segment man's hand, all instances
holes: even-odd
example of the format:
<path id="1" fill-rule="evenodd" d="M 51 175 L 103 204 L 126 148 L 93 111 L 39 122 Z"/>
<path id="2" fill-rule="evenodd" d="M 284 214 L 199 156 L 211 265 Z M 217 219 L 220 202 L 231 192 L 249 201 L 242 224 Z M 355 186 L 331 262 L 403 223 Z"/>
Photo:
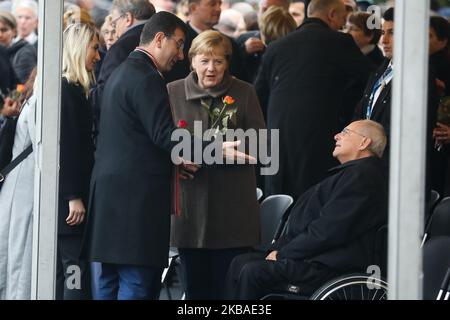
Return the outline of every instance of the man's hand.
<path id="1" fill-rule="evenodd" d="M 245 41 L 245 49 L 246 53 L 250 55 L 255 53 L 264 51 L 265 47 L 264 43 L 259 39 L 257 38 L 251 37 Z"/>
<path id="2" fill-rule="evenodd" d="M 436 84 L 437 92 L 439 96 L 443 96 L 445 93 L 445 91 L 446 87 L 445 82 L 444 82 L 441 80 L 436 78 Z"/>
<path id="3" fill-rule="evenodd" d="M 199 170 L 200 166 L 196 164 L 186 160 L 183 160 L 183 163 L 180 165 L 179 170 L 180 178 L 184 179 L 185 180 L 190 180 L 194 178 L 194 174 Z"/>
<path id="4" fill-rule="evenodd" d="M 222 147 L 223 157 L 226 159 L 233 159 L 231 160 L 243 159 L 247 161 L 245 162 L 252 163 L 256 163 L 256 159 L 255 158 L 251 156 L 241 152 L 235 149 L 237 147 L 241 144 L 241 141 L 237 141 L 223 142 Z"/>
<path id="5" fill-rule="evenodd" d="M 450 127 L 444 124 L 438 122 L 437 125 L 437 126 L 433 131 L 433 135 L 437 142 L 441 144 L 446 144 L 450 143 Z"/>
<path id="6" fill-rule="evenodd" d="M 19 115 L 20 113 L 20 108 L 19 103 L 15 100 L 11 99 L 10 97 L 6 97 L 4 101 L 4 106 L 0 113 L 6 117 L 14 117 Z"/>
<path id="7" fill-rule="evenodd" d="M 277 261 L 277 255 L 278 251 L 273 251 L 271 252 L 267 255 L 266 260 L 271 261 Z"/>
<path id="8" fill-rule="evenodd" d="M 85 211 L 86 213 L 85 208 L 83 203 L 81 199 L 75 199 L 69 201 L 69 214 L 66 220 L 66 223 L 71 226 L 75 226 L 80 224 L 84 221 Z"/>

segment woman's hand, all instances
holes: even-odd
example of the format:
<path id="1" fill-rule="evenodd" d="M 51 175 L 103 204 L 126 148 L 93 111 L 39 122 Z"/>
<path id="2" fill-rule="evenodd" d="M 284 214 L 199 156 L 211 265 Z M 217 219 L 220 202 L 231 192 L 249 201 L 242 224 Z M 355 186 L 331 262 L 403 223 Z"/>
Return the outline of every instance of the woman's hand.
<path id="1" fill-rule="evenodd" d="M 85 211 L 86 213 L 85 208 L 83 203 L 81 199 L 75 199 L 69 201 L 69 214 L 66 220 L 66 223 L 71 226 L 74 226 L 79 225 L 84 221 Z"/>
<path id="2" fill-rule="evenodd" d="M 242 159 L 246 160 L 246 162 L 254 164 L 256 163 L 256 159 L 255 158 L 251 156 L 241 152 L 235 149 L 237 147 L 241 144 L 241 141 L 237 141 L 223 142 L 222 147 L 223 156 L 224 158 L 233 160 Z"/>
<path id="3" fill-rule="evenodd" d="M 446 144 L 450 143 L 450 127 L 441 123 L 440 124 L 438 121 L 437 126 L 433 131 L 433 136 L 439 144 Z"/>
<path id="4" fill-rule="evenodd" d="M 6 97 L 4 100 L 4 106 L 0 113 L 6 117 L 14 117 L 19 115 L 20 113 L 20 106 L 18 101 L 14 100 L 9 97 Z"/>

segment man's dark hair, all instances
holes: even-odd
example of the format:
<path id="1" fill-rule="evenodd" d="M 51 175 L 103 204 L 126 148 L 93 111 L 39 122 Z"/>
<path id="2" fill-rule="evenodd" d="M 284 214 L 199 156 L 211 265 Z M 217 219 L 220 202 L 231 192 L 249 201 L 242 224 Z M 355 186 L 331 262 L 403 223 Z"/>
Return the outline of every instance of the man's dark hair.
<path id="1" fill-rule="evenodd" d="M 445 18 L 438 16 L 432 16 L 430 19 L 430 26 L 435 32 L 438 39 L 442 41 L 443 40 L 447 39 L 450 44 L 450 24 Z"/>
<path id="2" fill-rule="evenodd" d="M 117 9 L 121 15 L 126 14 L 128 11 L 136 20 L 148 20 L 155 13 L 155 9 L 153 5 L 147 0 L 114 0 L 113 4 L 113 8 Z"/>
<path id="3" fill-rule="evenodd" d="M 172 36 L 177 28 L 183 31 L 185 35 L 187 32 L 187 26 L 182 20 L 172 13 L 161 11 L 162 12 L 155 13 L 146 23 L 143 29 L 140 40 L 140 45 L 146 45 L 150 43 L 158 32 L 162 32 L 168 37 Z"/>
<path id="4" fill-rule="evenodd" d="M 387 9 L 384 14 L 383 17 L 384 20 L 387 21 L 394 22 L 394 8 L 392 7 L 388 9 Z"/>

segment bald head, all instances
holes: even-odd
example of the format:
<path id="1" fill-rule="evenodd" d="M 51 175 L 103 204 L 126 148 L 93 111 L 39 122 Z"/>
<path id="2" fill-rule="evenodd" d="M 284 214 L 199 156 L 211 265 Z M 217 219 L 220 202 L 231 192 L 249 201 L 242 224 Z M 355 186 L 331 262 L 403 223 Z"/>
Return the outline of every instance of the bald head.
<path id="1" fill-rule="evenodd" d="M 318 18 L 328 24 L 330 28 L 337 31 L 341 29 L 345 26 L 348 13 L 349 13 L 345 0 L 312 0 L 309 5 L 307 11 L 308 17 L 313 18 Z"/>
<path id="2" fill-rule="evenodd" d="M 374 121 L 370 120 L 362 120 L 354 122 L 359 128 L 359 132 L 370 139 L 371 141 L 367 149 L 374 155 L 381 158 L 384 152 L 386 146 L 387 140 L 386 136 L 385 131 L 382 125 Z"/>

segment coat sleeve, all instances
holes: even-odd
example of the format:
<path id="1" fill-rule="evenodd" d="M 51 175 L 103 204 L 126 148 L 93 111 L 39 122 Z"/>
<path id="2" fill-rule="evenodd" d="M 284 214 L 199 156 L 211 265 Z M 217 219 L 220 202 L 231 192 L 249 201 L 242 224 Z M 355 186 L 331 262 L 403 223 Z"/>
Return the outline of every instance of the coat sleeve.
<path id="1" fill-rule="evenodd" d="M 79 120 L 84 116 L 81 112 L 81 108 L 83 96 L 82 88 L 77 86 L 68 84 L 63 80 L 62 91 L 61 118 L 60 131 L 60 189 L 61 195 L 64 199 L 69 200 L 79 198 L 83 195 L 82 172 L 82 165 L 79 159 L 83 149 L 81 144 L 80 133 L 80 125 Z"/>
<path id="2" fill-rule="evenodd" d="M 30 45 L 26 45 L 18 51 L 14 57 L 12 62 L 15 73 L 17 78 L 20 83 L 24 84 L 27 80 L 33 69 L 37 63 L 37 58 L 36 49 Z"/>
<path id="3" fill-rule="evenodd" d="M 296 235 L 291 238 L 290 241 L 279 249 L 278 258 L 283 259 L 285 258 L 299 260 L 314 256 L 331 249 L 344 246 L 347 243 L 359 237 L 373 227 L 378 223 L 377 216 L 367 215 L 367 211 L 373 213 L 373 210 L 367 210 L 378 206 L 376 202 L 378 198 L 373 196 L 378 190 L 369 177 L 361 172 L 347 171 L 336 182 L 337 186 L 321 208 L 317 219 L 313 220 L 306 228 Z M 290 214 L 298 214 L 296 211 Z"/>

